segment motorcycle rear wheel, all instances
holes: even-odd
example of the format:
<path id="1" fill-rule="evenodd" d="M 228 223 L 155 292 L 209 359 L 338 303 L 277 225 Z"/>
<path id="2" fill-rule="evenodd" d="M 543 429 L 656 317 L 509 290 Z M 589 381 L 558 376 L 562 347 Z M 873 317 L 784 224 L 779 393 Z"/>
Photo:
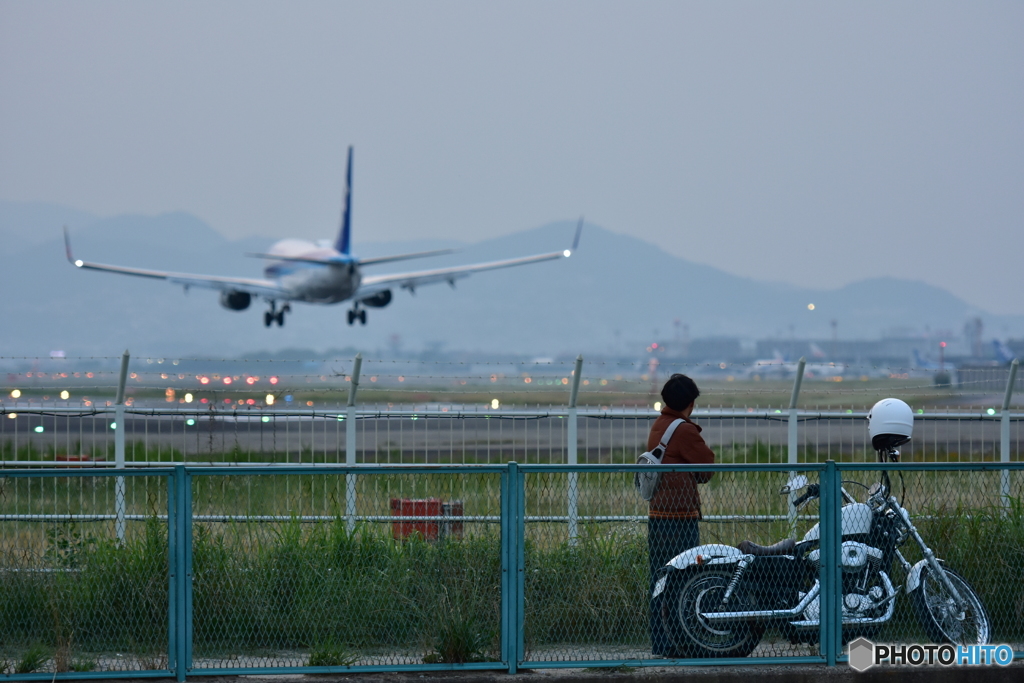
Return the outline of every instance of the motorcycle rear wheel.
<path id="1" fill-rule="evenodd" d="M 931 640 L 937 643 L 951 643 L 956 645 L 989 644 L 992 634 L 991 621 L 980 599 L 964 578 L 946 567 L 945 572 L 965 603 L 965 610 L 961 618 L 954 600 L 941 578 L 933 575 L 929 566 L 922 569 L 919 586 L 911 594 L 915 612 L 920 623 Z"/>
<path id="2" fill-rule="evenodd" d="M 721 607 L 721 601 L 733 575 L 732 571 L 717 569 L 695 570 L 675 577 L 664 597 L 661 613 L 665 630 L 678 653 L 685 656 L 700 658 L 746 657 L 756 648 L 765 630 L 764 624 L 741 621 L 725 624 L 712 624 L 700 616 L 700 612 L 751 610 L 755 608 L 741 585 L 733 592 L 727 607 Z"/>

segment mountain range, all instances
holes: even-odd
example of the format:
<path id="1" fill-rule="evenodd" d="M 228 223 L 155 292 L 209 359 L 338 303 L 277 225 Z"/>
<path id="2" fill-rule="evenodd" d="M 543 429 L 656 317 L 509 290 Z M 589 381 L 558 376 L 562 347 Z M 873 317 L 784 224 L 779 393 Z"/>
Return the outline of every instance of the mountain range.
<path id="1" fill-rule="evenodd" d="M 424 287 L 412 294 L 400 290 L 386 309 L 370 309 L 366 327 L 345 324 L 346 303 L 329 306 L 294 305 L 285 327 L 264 328 L 260 301 L 241 313 L 221 308 L 216 291 L 184 291 L 165 282 L 78 270 L 65 260 L 60 226 L 69 226 L 76 256 L 96 262 L 207 274 L 261 277 L 262 263 L 243 254 L 267 250 L 273 239 L 258 238 L 230 241 L 200 219 L 187 213 L 98 217 L 56 204 L 0 202 L 0 356 L 44 356 L 59 348 L 69 356 L 114 356 L 129 347 L 134 355 L 230 357 L 253 352 L 300 348 L 316 352 L 347 347 L 370 352 L 438 350 L 551 356 L 576 353 L 631 354 L 660 339 L 671 339 L 684 324 L 691 338 L 724 336 L 829 339 L 834 320 L 843 339 L 873 339 L 898 328 L 909 335 L 940 330 L 959 330 L 966 320 L 980 316 L 987 331 L 999 336 L 1024 334 L 1024 316 L 997 316 L 978 309 L 938 287 L 897 277 L 866 279 L 838 289 L 811 289 L 741 277 L 665 253 L 656 245 L 588 223 L 578 251 L 565 260 L 477 274 L 456 284 Z M 381 273 L 499 259 L 567 248 L 575 225 L 566 220 L 467 245 L 443 240 L 380 243 L 354 225 L 353 250 L 363 257 L 456 246 L 458 253 L 417 261 L 368 267 L 368 272 Z M 333 238 L 333 230 L 325 225 L 323 238 Z"/>

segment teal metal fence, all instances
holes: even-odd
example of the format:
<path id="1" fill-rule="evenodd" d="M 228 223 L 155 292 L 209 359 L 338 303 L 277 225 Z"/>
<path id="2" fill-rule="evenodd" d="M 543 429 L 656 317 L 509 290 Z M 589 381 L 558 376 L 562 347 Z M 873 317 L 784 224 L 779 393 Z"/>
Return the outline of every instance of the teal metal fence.
<path id="1" fill-rule="evenodd" d="M 0 680 L 33 680 L 250 674 L 491 669 L 513 673 L 521 669 L 672 665 L 818 663 L 829 666 L 845 660 L 844 645 L 858 635 L 880 642 L 928 643 L 983 627 L 988 642 L 1011 644 L 1018 658 L 1024 654 L 1024 463 L 827 463 L 662 466 L 664 472 L 713 472 L 701 491 L 700 543 L 740 549 L 731 561 L 715 563 L 713 551 L 669 571 L 655 610 L 672 643 L 671 651 L 652 655 L 647 506 L 632 489 L 633 465 L 288 465 L 127 469 L 1 470 L 0 479 Z M 882 547 L 885 532 L 905 535 L 898 558 L 861 552 L 845 526 L 870 507 L 864 504 L 884 470 L 897 503 L 936 556 L 954 571 L 966 617 L 949 621 L 956 599 L 929 569 L 927 554 L 902 532 L 875 521 L 873 536 L 855 542 Z M 794 511 L 779 488 L 797 474 L 816 486 L 820 499 Z M 780 554 L 755 557 L 750 542 L 764 547 L 791 538 L 798 541 Z M 721 599 L 735 612 L 774 611 L 772 616 L 723 621 Z M 813 547 L 811 570 L 795 574 L 786 568 Z M 751 564 L 740 580 L 738 556 Z M 698 622 L 675 624 L 686 616 L 685 606 Z"/>

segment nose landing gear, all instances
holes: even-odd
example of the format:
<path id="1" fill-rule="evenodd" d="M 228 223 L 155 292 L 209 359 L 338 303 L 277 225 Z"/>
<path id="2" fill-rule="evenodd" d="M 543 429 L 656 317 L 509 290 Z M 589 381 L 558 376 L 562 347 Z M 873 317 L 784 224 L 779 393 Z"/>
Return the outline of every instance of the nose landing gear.
<path id="1" fill-rule="evenodd" d="M 283 327 L 285 313 L 290 312 L 290 305 L 286 303 L 280 309 L 276 309 L 276 302 L 272 301 L 270 303 L 270 310 L 264 313 L 264 322 L 266 327 L 270 328 L 275 321 L 279 327 Z"/>
<path id="2" fill-rule="evenodd" d="M 357 305 L 347 312 L 347 321 L 349 325 L 354 325 L 355 320 L 359 320 L 360 324 L 365 325 L 367 320 L 366 309 L 359 309 Z"/>

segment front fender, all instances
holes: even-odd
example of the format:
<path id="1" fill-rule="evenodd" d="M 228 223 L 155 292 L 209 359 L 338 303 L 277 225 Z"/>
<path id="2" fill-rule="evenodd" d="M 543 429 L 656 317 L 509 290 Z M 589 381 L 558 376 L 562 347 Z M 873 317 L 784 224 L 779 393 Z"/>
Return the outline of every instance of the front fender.
<path id="1" fill-rule="evenodd" d="M 905 591 L 908 595 L 919 586 L 921 572 L 928 563 L 928 559 L 922 559 L 913 566 L 908 574 Z M 939 559 L 937 561 L 941 564 L 945 564 L 943 560 Z"/>

